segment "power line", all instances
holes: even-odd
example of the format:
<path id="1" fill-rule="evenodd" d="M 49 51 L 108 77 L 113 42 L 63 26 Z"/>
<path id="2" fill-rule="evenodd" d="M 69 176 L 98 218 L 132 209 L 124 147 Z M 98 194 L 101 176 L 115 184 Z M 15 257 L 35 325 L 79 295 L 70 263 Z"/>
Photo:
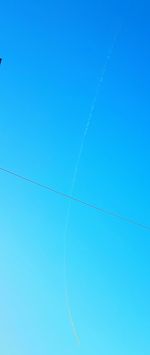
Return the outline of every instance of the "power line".
<path id="1" fill-rule="evenodd" d="M 50 186 L 43 184 L 35 180 L 33 180 L 22 175 L 18 174 L 13 171 L 0 167 L 0 171 L 4 173 L 6 173 L 15 177 L 19 179 L 27 182 L 31 184 L 35 185 L 48 191 L 52 193 L 54 193 L 60 196 L 65 199 L 68 199 L 87 207 L 95 210 L 106 215 L 119 219 L 129 224 L 131 224 L 143 229 L 144 229 L 150 232 L 150 226 L 146 225 L 136 221 L 136 220 L 130 218 L 122 215 L 112 210 L 107 210 L 94 204 L 90 203 L 80 199 L 80 198 L 67 194 L 61 191 L 55 189 Z"/>

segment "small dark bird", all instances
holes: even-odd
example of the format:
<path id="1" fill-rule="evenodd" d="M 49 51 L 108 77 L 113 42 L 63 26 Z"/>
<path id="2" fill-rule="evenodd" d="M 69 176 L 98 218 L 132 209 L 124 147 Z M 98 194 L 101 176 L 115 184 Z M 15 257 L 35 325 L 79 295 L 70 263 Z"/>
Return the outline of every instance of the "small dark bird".
<path id="1" fill-rule="evenodd" d="M 0 65 L 2 62 L 2 58 L 0 58 Z"/>

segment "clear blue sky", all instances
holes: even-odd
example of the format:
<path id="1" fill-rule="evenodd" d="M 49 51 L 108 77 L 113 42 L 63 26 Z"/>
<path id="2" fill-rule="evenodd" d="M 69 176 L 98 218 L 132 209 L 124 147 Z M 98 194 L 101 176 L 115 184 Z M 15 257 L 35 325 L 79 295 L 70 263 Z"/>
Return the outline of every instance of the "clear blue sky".
<path id="1" fill-rule="evenodd" d="M 0 20 L 0 56 L 4 57 L 0 70 L 0 166 L 54 187 L 67 193 L 70 191 L 73 172 L 88 115 L 97 84 L 97 79 L 100 74 L 115 35 L 118 34 L 117 39 L 98 98 L 80 162 L 74 195 L 104 208 L 112 210 L 146 224 L 150 224 L 150 140 L 149 136 L 150 128 L 150 68 L 150 25 L 149 21 L 150 7 L 148 1 L 119 1 L 115 0 L 97 1 L 47 1 L 7 1 L 1 3 Z M 0 172 L 0 353 L 4 355 L 92 355 L 150 355 L 149 331 L 150 325 L 150 233 L 141 229 L 73 203 L 70 218 L 67 249 L 68 253 L 68 280 L 70 303 L 74 319 L 81 341 L 79 347 L 73 335 L 66 310 L 64 291 L 63 258 L 64 248 L 64 228 L 68 202 L 59 197 Z"/>

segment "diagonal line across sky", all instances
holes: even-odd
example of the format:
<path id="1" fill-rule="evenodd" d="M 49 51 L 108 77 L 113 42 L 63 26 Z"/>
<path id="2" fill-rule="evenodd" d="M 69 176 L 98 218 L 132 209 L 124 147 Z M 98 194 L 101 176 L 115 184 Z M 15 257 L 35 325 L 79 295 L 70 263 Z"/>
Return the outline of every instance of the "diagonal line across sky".
<path id="1" fill-rule="evenodd" d="M 93 209 L 100 213 L 102 213 L 108 216 L 119 219 L 126 223 L 133 225 L 134 225 L 139 228 L 146 230 L 150 233 L 150 226 L 147 225 L 139 222 L 131 218 L 118 213 L 112 210 L 108 210 L 98 206 L 93 203 L 88 202 L 79 198 L 66 193 L 62 191 L 56 189 L 48 185 L 43 184 L 37 181 L 24 176 L 17 173 L 11 170 L 0 167 L 0 171 L 6 174 L 8 174 L 33 185 L 35 185 L 52 193 L 54 193 L 65 199 L 71 200 L 90 209 Z"/>

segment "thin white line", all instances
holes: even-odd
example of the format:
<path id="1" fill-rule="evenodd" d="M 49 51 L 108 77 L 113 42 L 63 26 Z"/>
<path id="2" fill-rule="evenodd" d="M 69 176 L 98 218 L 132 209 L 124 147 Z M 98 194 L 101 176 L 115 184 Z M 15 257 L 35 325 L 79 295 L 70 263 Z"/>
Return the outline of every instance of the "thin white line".
<path id="1" fill-rule="evenodd" d="M 94 113 L 96 106 L 99 91 L 103 83 L 107 70 L 109 61 L 110 61 L 114 48 L 118 36 L 118 32 L 114 37 L 110 48 L 106 57 L 106 59 L 100 75 L 96 89 L 96 92 L 92 102 L 87 120 L 85 126 L 79 150 L 79 152 L 75 166 L 73 175 L 72 180 L 70 195 L 72 196 L 75 186 L 80 163 L 85 143 L 86 138 L 88 133 Z M 65 225 L 64 238 L 64 279 L 65 299 L 67 312 L 68 314 L 68 318 L 72 329 L 73 335 L 74 335 L 76 339 L 78 344 L 80 344 L 80 340 L 73 316 L 69 296 L 68 286 L 67 269 L 67 251 L 68 231 L 70 218 L 71 210 L 71 201 L 69 201 L 66 217 Z"/>

